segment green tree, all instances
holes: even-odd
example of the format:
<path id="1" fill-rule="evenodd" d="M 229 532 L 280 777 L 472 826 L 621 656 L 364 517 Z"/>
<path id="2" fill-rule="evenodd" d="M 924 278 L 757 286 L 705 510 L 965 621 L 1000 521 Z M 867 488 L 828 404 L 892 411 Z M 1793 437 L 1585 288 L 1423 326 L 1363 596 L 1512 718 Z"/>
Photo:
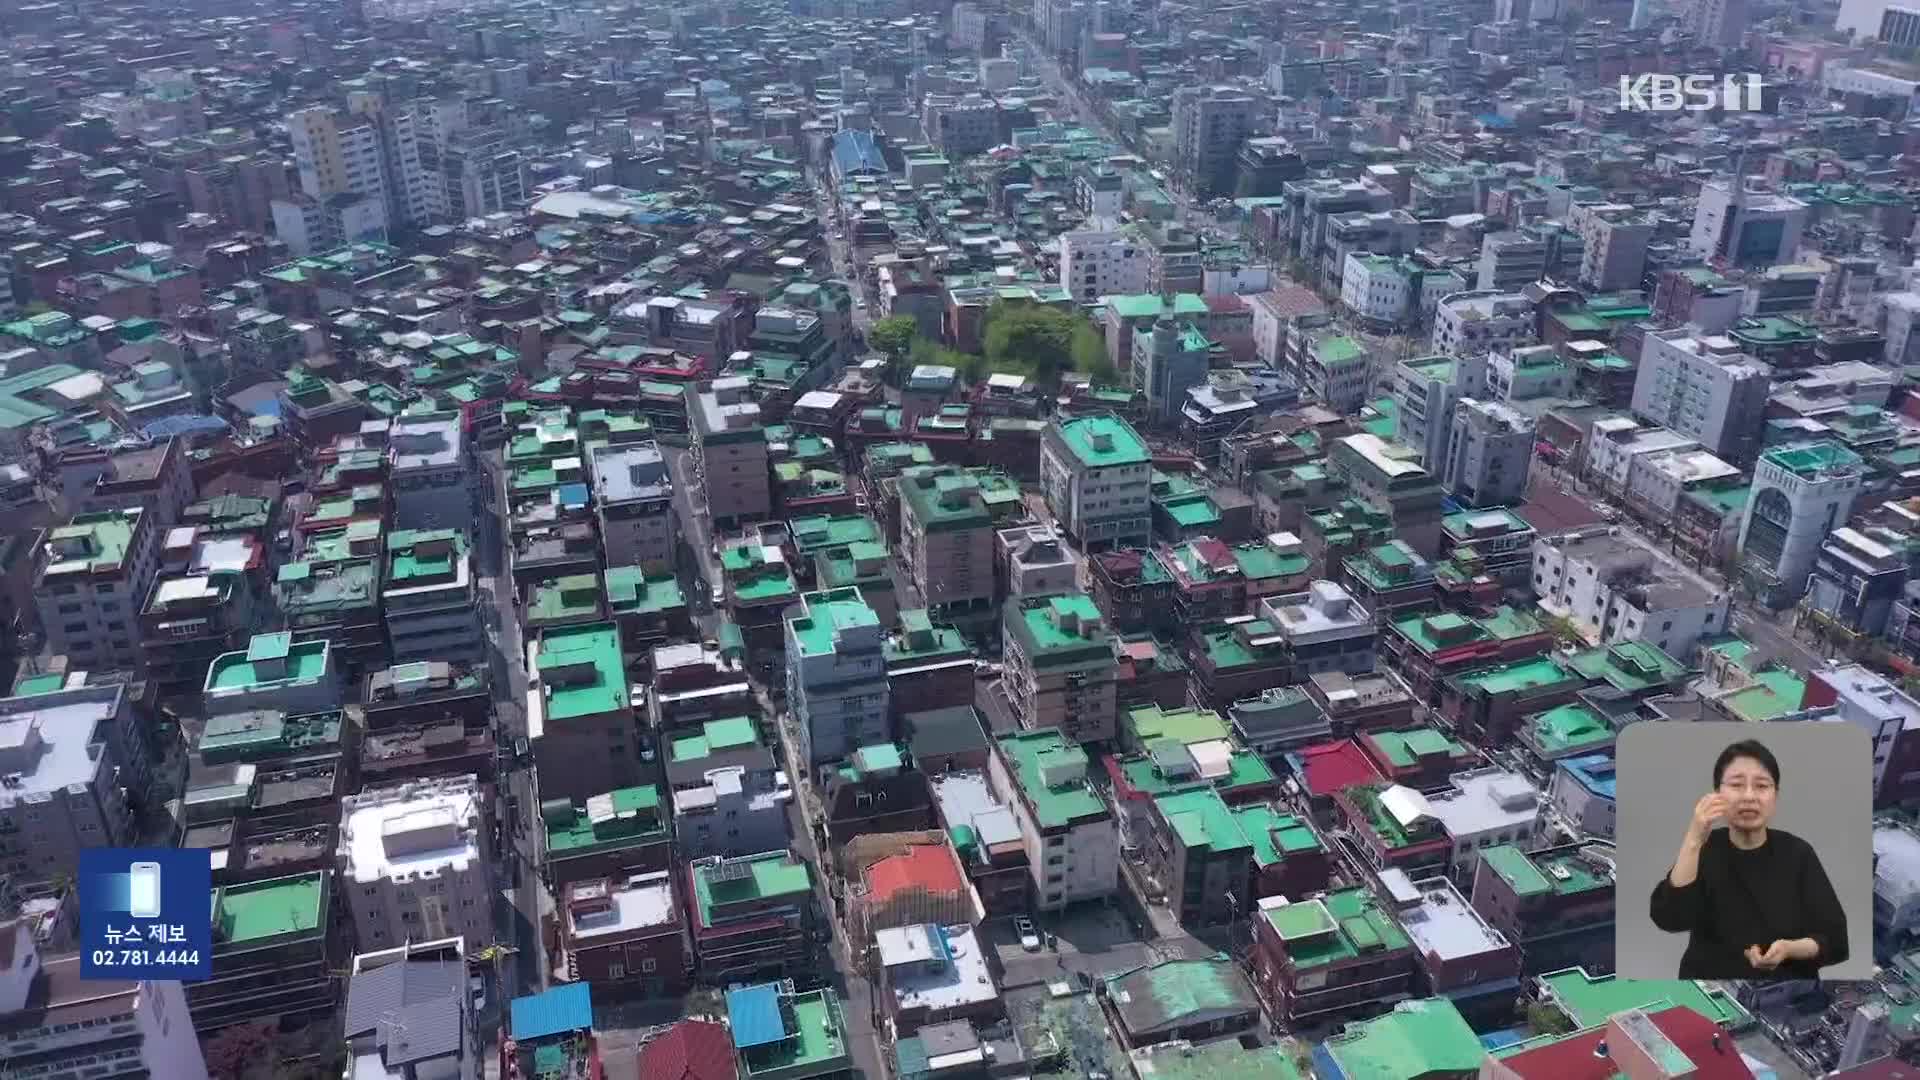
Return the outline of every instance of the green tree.
<path id="1" fill-rule="evenodd" d="M 1089 375 L 1095 383 L 1111 384 L 1117 376 L 1108 357 L 1105 338 L 1088 322 L 1080 320 L 1074 329 L 1070 347 L 1073 369 Z"/>
<path id="2" fill-rule="evenodd" d="M 1536 1001 L 1528 1003 L 1525 1009 L 1526 1021 L 1531 1028 L 1543 1034 L 1562 1034 L 1570 1032 L 1575 1028 L 1572 1021 L 1556 1007 L 1542 1002 Z"/>
<path id="3" fill-rule="evenodd" d="M 1067 312 L 1022 301 L 1003 301 L 993 305 L 983 318 L 982 338 L 986 358 L 994 370 L 1021 371 L 1028 373 L 1043 387 L 1050 387 L 1056 383 L 1061 372 L 1071 369 L 1074 363 L 1075 328 L 1085 321 Z"/>
<path id="4" fill-rule="evenodd" d="M 1585 645 L 1585 639 L 1578 626 L 1572 618 L 1565 616 L 1550 616 L 1542 620 L 1543 624 L 1557 644 L 1572 646 L 1577 648 Z"/>
<path id="5" fill-rule="evenodd" d="M 918 322 L 910 315 L 894 315 L 871 324 L 866 338 L 870 344 L 888 356 L 888 382 L 897 381 L 899 362 L 913 346 L 918 335 Z"/>

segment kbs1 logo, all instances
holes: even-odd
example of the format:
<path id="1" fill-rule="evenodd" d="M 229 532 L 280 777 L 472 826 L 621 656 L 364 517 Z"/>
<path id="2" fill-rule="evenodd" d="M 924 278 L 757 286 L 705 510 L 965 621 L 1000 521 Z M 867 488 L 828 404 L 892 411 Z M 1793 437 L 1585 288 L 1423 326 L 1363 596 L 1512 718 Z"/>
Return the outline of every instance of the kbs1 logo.
<path id="1" fill-rule="evenodd" d="M 1619 108 L 1624 111 L 1678 112 L 1704 112 L 1716 110 L 1731 112 L 1765 112 L 1762 77 L 1757 74 L 1739 74 L 1723 76 L 1642 74 L 1638 76 L 1621 76 L 1619 80 Z"/>

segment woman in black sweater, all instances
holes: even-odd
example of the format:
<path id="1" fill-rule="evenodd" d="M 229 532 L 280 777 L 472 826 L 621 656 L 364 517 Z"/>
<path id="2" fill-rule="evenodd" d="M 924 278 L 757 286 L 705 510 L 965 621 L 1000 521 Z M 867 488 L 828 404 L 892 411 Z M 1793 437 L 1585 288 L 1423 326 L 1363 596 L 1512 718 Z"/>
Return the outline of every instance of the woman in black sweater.
<path id="1" fill-rule="evenodd" d="M 1651 920 L 1663 931 L 1690 935 L 1678 975 L 1691 979 L 1817 979 L 1820 968 L 1845 961 L 1848 954 L 1847 920 L 1818 856 L 1805 840 L 1770 825 L 1776 806 L 1781 769 L 1774 755 L 1758 741 L 1742 740 L 1723 749 L 1713 766 L 1714 791 L 1699 800 L 1672 868 L 1654 889 L 1650 901 Z"/>

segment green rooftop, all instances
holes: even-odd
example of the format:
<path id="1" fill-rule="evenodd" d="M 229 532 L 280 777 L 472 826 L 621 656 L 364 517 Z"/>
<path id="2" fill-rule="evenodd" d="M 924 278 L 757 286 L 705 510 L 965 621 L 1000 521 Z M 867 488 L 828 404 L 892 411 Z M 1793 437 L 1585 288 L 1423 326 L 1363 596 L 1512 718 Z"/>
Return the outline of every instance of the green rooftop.
<path id="1" fill-rule="evenodd" d="M 741 859 L 726 860 L 730 867 L 745 862 L 749 872 L 723 880 L 714 880 L 714 864 L 697 864 L 693 870 L 695 898 L 703 926 L 714 926 L 715 907 L 788 897 L 803 904 L 811 898 L 812 882 L 807 863 L 792 860 L 788 852 L 776 851 Z"/>
<path id="2" fill-rule="evenodd" d="M 533 627 L 574 621 L 590 621 L 600 615 L 601 581 L 591 573 L 564 576 L 533 585 L 526 606 L 526 622 Z"/>
<path id="3" fill-rule="evenodd" d="M 1252 851 L 1252 844 L 1241 828 L 1238 819 L 1211 785 L 1202 785 L 1156 797 L 1154 801 L 1157 811 L 1188 849 L 1205 847 L 1213 854 L 1235 851 Z"/>
<path id="4" fill-rule="evenodd" d="M 1762 460 L 1780 467 L 1804 479 L 1812 479 L 1846 475 L 1858 475 L 1862 466 L 1862 458 L 1837 442 L 1813 442 L 1775 448 L 1762 455 Z"/>
<path id="5" fill-rule="evenodd" d="M 879 542 L 883 539 L 880 529 L 871 518 L 863 515 L 817 515 L 790 519 L 789 531 L 797 551 L 804 557 L 826 548 L 837 547 L 862 542 Z"/>
<path id="6" fill-rule="evenodd" d="M 560 799 L 541 804 L 541 812 L 549 855 L 576 856 L 664 838 L 668 830 L 660 788 L 652 786 L 634 786 L 591 797 L 582 806 Z"/>
<path id="7" fill-rule="evenodd" d="M 1079 820 L 1103 816 L 1107 813 L 1105 804 L 1085 782 L 1089 756 L 1081 746 L 1067 739 L 1058 729 L 1050 728 L 1004 735 L 999 740 L 999 750 L 1009 765 L 1022 791 L 1033 807 L 1036 824 L 1042 829 L 1063 827 Z M 1047 783 L 1050 772 L 1054 774 L 1055 784 Z"/>
<path id="8" fill-rule="evenodd" d="M 680 736 L 672 739 L 670 747 L 670 760 L 675 763 L 706 758 L 715 752 L 759 745 L 759 735 L 752 719 L 745 715 L 704 722 L 700 734 Z"/>
<path id="9" fill-rule="evenodd" d="M 1384 731 L 1370 732 L 1367 736 L 1386 756 L 1391 765 L 1397 768 L 1413 768 L 1424 758 L 1436 755 L 1444 755 L 1452 759 L 1472 753 L 1469 748 L 1435 729 L 1423 727 L 1404 731 Z"/>
<path id="10" fill-rule="evenodd" d="M 1227 723 L 1214 710 L 1189 707 L 1171 711 L 1162 710 L 1156 703 L 1128 711 L 1125 721 L 1133 742 L 1139 745 L 1148 745 L 1168 738 L 1183 743 L 1201 742 L 1228 738 Z"/>
<path id="11" fill-rule="evenodd" d="M 1042 597 L 1019 597 L 1009 601 L 1008 629 L 1016 635 L 1034 666 L 1051 669 L 1059 665 L 1090 661 L 1111 664 L 1113 660 L 1109 637 L 1100 610 L 1091 598 L 1082 593 L 1064 593 Z"/>
<path id="12" fill-rule="evenodd" d="M 1276 864 L 1288 855 L 1323 850 L 1322 842 L 1305 821 L 1291 814 L 1280 813 L 1269 804 L 1258 804 L 1233 809 L 1240 828 L 1250 841 L 1254 860 L 1258 867 L 1265 868 Z"/>
<path id="13" fill-rule="evenodd" d="M 629 709 L 629 689 L 624 673 L 619 632 L 610 622 L 549 629 L 541 635 L 536 656 L 539 680 L 543 688 L 544 720 L 562 721 L 619 712 Z"/>
<path id="14" fill-rule="evenodd" d="M 1566 664 L 1585 678 L 1604 682 L 1622 691 L 1637 692 L 1665 685 L 1685 674 L 1687 668 L 1655 646 L 1644 642 L 1628 641 L 1574 653 L 1566 658 Z"/>
<path id="15" fill-rule="evenodd" d="M 1806 683 L 1790 671 L 1778 668 L 1769 668 L 1753 675 L 1754 684 L 1718 698 L 1724 708 L 1740 720 L 1751 722 L 1775 720 L 1802 710 Z"/>
<path id="16" fill-rule="evenodd" d="M 1613 878 L 1596 873 L 1593 865 L 1571 852 L 1531 856 L 1510 844 L 1488 848 L 1481 854 L 1490 869 L 1504 880 L 1522 898 L 1555 893 L 1570 895 L 1613 885 Z"/>
<path id="17" fill-rule="evenodd" d="M 260 690 L 286 684 L 316 681 L 324 675 L 328 667 L 329 645 L 325 639 L 291 643 L 289 633 L 257 635 L 246 650 L 222 654 L 211 663 L 204 687 L 206 693 Z"/>
<path id="18" fill-rule="evenodd" d="M 687 608 L 687 602 L 676 576 L 670 573 L 650 575 L 639 566 L 608 567 L 601 575 L 605 600 L 613 617 L 656 615 Z"/>
<path id="19" fill-rule="evenodd" d="M 786 621 L 792 638 L 798 645 L 802 656 L 824 656 L 834 654 L 840 647 L 840 636 L 843 632 L 868 627 L 878 627 L 879 620 L 873 609 L 863 601 L 857 589 L 842 589 L 833 591 L 808 593 L 802 599 L 803 615 Z M 872 639 L 876 646 L 879 642 L 877 633 Z"/>
<path id="20" fill-rule="evenodd" d="M 1279 935 L 1295 969 L 1304 970 L 1353 960 L 1365 954 L 1387 953 L 1411 948 L 1411 942 L 1392 915 L 1368 888 L 1356 887 L 1333 892 L 1319 900 L 1310 900 L 1262 910 L 1261 914 Z"/>
<path id="21" fill-rule="evenodd" d="M 1548 657 L 1536 657 L 1477 670 L 1457 676 L 1458 683 L 1464 688 L 1478 688 L 1488 694 L 1526 693 L 1543 689 L 1578 686 L 1580 681 L 1577 676 Z"/>
<path id="22" fill-rule="evenodd" d="M 327 876 L 325 871 L 215 888 L 211 894 L 216 945 L 243 945 L 286 935 L 313 932 L 320 928 L 327 897 Z"/>
<path id="23" fill-rule="evenodd" d="M 1087 468 L 1098 468 L 1148 464 L 1151 459 L 1147 446 L 1130 424 L 1108 414 L 1070 419 L 1059 425 L 1059 434 L 1066 446 Z"/>
<path id="24" fill-rule="evenodd" d="M 786 997 L 793 1019 L 792 1037 L 748 1049 L 744 1054 L 746 1076 L 823 1066 L 848 1057 L 847 1031 L 839 1000 L 832 989 L 822 989 Z M 826 1075 L 819 1071 L 800 1075 Z"/>
<path id="25" fill-rule="evenodd" d="M 1591 976 L 1581 969 L 1573 968 L 1541 976 L 1539 980 L 1577 1027 L 1585 1028 L 1603 1025 L 1612 1015 L 1631 1010 L 1653 1011 L 1675 1005 L 1687 1007 L 1714 1022 L 1738 1031 L 1752 1023 L 1752 1016 L 1723 990 L 1708 988 L 1706 984 L 1691 980 L 1652 980 L 1628 979 L 1613 975 Z"/>
<path id="26" fill-rule="evenodd" d="M 1525 726 L 1532 740 L 1542 753 L 1553 758 L 1612 745 L 1615 733 L 1606 718 L 1587 706 L 1576 702 L 1563 705 L 1533 717 Z"/>
<path id="27" fill-rule="evenodd" d="M 1271 785 L 1276 782 L 1272 770 L 1258 754 L 1244 749 L 1235 749 L 1229 756 L 1227 775 L 1214 779 L 1214 786 L 1225 792 L 1253 786 Z M 1120 763 L 1121 773 L 1130 787 L 1143 794 L 1153 796 L 1167 793 L 1182 787 L 1184 782 L 1169 779 L 1160 773 L 1150 756 L 1144 754 L 1126 759 Z"/>
<path id="28" fill-rule="evenodd" d="M 1476 1074 L 1488 1053 L 1450 998 L 1435 997 L 1398 1002 L 1392 1011 L 1365 1021 L 1347 1024 L 1342 1032 L 1326 1039 L 1321 1048 L 1336 1063 L 1346 1080 L 1405 1080 L 1418 1077 L 1467 1076 Z"/>
<path id="29" fill-rule="evenodd" d="M 69 573 L 117 572 L 128 553 L 142 511 L 135 509 L 124 511 L 118 510 L 76 515 L 67 524 L 50 530 L 45 543 L 46 557 L 43 575 L 63 575 Z"/>

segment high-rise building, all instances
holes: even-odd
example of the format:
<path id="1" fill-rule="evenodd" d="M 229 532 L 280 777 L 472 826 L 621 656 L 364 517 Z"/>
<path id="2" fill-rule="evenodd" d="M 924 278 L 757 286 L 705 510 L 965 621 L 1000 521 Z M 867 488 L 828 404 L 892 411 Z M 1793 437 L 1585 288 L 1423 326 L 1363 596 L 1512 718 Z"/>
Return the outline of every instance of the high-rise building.
<path id="1" fill-rule="evenodd" d="M 1137 390 L 1145 394 L 1149 414 L 1155 424 L 1164 427 L 1176 423 L 1187 400 L 1188 391 L 1205 382 L 1209 368 L 1210 344 L 1207 338 L 1191 325 L 1176 321 L 1172 316 L 1163 314 L 1150 328 L 1134 331 L 1129 369 Z"/>
<path id="2" fill-rule="evenodd" d="M 1060 238 L 1060 283 L 1078 302 L 1091 303 L 1103 296 L 1140 294 L 1148 291 L 1150 259 L 1148 245 L 1130 231 L 1083 230 L 1065 233 Z"/>
<path id="3" fill-rule="evenodd" d="M 730 526 L 767 517 L 771 511 L 767 441 L 759 405 L 748 399 L 748 380 L 740 375 L 713 380 L 705 389 L 693 385 L 687 389 L 689 421 L 694 459 L 698 465 L 711 518 L 717 526 Z"/>
<path id="4" fill-rule="evenodd" d="M 1173 99 L 1174 157 L 1177 183 L 1198 198 L 1213 198 L 1233 191 L 1239 146 L 1253 133 L 1255 102 L 1251 96 L 1223 85 L 1201 88 L 1189 87 L 1176 90 Z"/>
<path id="5" fill-rule="evenodd" d="M 50 651 L 70 656 L 76 666 L 95 669 L 136 668 L 142 663 L 137 618 L 157 569 L 156 514 L 137 508 L 78 515 L 64 525 L 48 530 L 34 555 L 34 598 Z"/>
<path id="6" fill-rule="evenodd" d="M 1043 433 L 1041 451 L 1041 487 L 1047 503 L 1065 532 L 1084 549 L 1147 543 L 1151 533 L 1150 508 L 1152 460 L 1145 443 L 1129 423 L 1117 417 L 1105 414 L 1052 420 Z"/>
<path id="7" fill-rule="evenodd" d="M 1736 343 L 1724 336 L 1697 336 L 1689 327 L 1651 332 L 1645 337 L 1633 393 L 1632 412 L 1696 441 L 1717 456 L 1740 466 L 1752 461 L 1759 448 L 1772 370 L 1741 351 Z"/>
<path id="8" fill-rule="evenodd" d="M 975 476 L 957 467 L 915 469 L 899 479 L 901 542 L 899 552 L 928 611 L 943 621 L 958 613 L 991 608 L 996 590 L 994 567 L 995 524 Z"/>
<path id="9" fill-rule="evenodd" d="M 1741 526 L 1738 546 L 1742 571 L 1770 606 L 1785 606 L 1802 596 L 1823 539 L 1846 521 L 1865 481 L 1861 458 L 1837 442 L 1823 441 L 1776 447 L 1761 455 L 1755 469 L 1752 491 Z"/>
<path id="10" fill-rule="evenodd" d="M 1694 0 L 1688 10 L 1686 22 L 1696 44 L 1712 48 L 1726 49 L 1739 46 L 1749 28 L 1747 0 Z"/>

